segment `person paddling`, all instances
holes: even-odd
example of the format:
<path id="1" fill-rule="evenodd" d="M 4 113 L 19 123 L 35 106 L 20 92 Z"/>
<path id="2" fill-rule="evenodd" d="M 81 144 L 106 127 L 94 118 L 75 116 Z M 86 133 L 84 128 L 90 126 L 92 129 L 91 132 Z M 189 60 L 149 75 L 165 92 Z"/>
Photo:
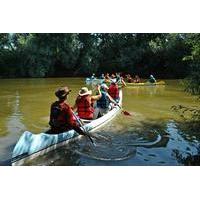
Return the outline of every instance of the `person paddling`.
<path id="1" fill-rule="evenodd" d="M 117 82 L 112 81 L 110 87 L 109 85 L 108 94 L 117 102 L 119 102 L 119 88 L 117 84 L 115 83 Z"/>
<path id="2" fill-rule="evenodd" d="M 103 72 L 100 77 L 100 79 L 105 79 L 105 76 Z"/>
<path id="3" fill-rule="evenodd" d="M 100 90 L 101 88 L 101 93 L 102 95 L 100 99 L 98 100 L 97 101 L 97 106 L 95 110 L 95 118 L 99 116 L 103 116 L 104 114 L 108 113 L 108 112 L 111 107 L 110 108 L 110 103 L 111 101 L 114 105 L 118 105 L 117 104 L 114 100 L 108 93 L 108 89 L 109 89 L 107 85 L 106 84 L 102 84 Z"/>
<path id="4" fill-rule="evenodd" d="M 136 83 L 140 83 L 141 81 L 140 77 L 137 75 L 136 74 L 133 82 Z"/>
<path id="5" fill-rule="evenodd" d="M 128 83 L 130 83 L 134 82 L 134 81 L 130 74 L 127 74 L 126 77 Z"/>
<path id="6" fill-rule="evenodd" d="M 58 99 L 58 101 L 56 101 L 53 103 L 52 103 L 50 111 L 50 119 L 49 124 L 51 127 L 51 129 L 46 133 L 52 134 L 56 134 L 60 133 L 73 129 L 78 133 L 82 135 L 86 135 L 86 134 L 79 126 L 75 118 L 72 110 L 70 106 L 66 102 L 68 96 L 71 91 L 72 90 L 69 90 L 67 86 L 63 87 L 60 87 L 57 91 L 56 89 L 55 95 Z"/>
<path id="7" fill-rule="evenodd" d="M 82 119 L 86 119 L 90 120 L 94 118 L 94 110 L 93 105 L 94 101 L 96 101 L 100 99 L 102 95 L 101 94 L 100 87 L 99 85 L 97 86 L 98 94 L 94 96 L 92 96 L 92 92 L 90 89 L 89 91 L 87 87 L 82 87 L 77 98 L 74 107 L 73 105 L 73 109 L 77 109 L 78 116 Z"/>
<path id="8" fill-rule="evenodd" d="M 110 80 L 110 78 L 109 73 L 106 73 L 105 78 L 105 82 L 109 82 Z"/>
<path id="9" fill-rule="evenodd" d="M 156 80 L 153 75 L 150 75 L 149 80 L 147 80 L 151 83 L 156 83 Z"/>
<path id="10" fill-rule="evenodd" d="M 120 74 L 121 73 L 116 73 L 116 84 L 121 84 L 123 88 L 124 86 L 125 88 L 126 84 L 123 78 Z"/>
<path id="11" fill-rule="evenodd" d="M 95 78 L 95 73 L 93 73 L 91 77 L 91 79 L 95 79 L 96 77 Z"/>

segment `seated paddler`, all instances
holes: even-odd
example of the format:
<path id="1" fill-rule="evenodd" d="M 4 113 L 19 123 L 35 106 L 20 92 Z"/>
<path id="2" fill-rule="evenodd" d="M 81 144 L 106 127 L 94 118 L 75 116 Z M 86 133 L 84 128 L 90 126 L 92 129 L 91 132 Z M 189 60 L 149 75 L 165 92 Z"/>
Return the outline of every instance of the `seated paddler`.
<path id="1" fill-rule="evenodd" d="M 100 117 L 109 112 L 109 111 L 112 107 L 113 106 L 109 103 L 112 103 L 114 105 L 118 105 L 116 101 L 108 94 L 108 89 L 109 89 L 107 85 L 106 84 L 102 84 L 100 88 L 101 93 L 101 97 L 98 101 L 97 99 L 97 106 L 95 110 L 95 118 L 96 118 Z"/>
<path id="2" fill-rule="evenodd" d="M 89 91 L 87 87 L 80 88 L 82 89 L 80 90 L 77 98 L 73 107 L 74 111 L 76 108 L 79 118 L 84 119 L 90 120 L 94 119 L 94 110 L 93 106 L 94 102 L 100 99 L 102 95 L 100 90 L 100 86 L 98 84 L 97 86 L 97 95 L 92 95 L 92 91 L 90 89 Z"/>
<path id="3" fill-rule="evenodd" d="M 69 88 L 65 86 L 66 87 L 60 87 L 57 91 L 56 89 L 55 96 L 59 99 L 53 103 L 52 103 L 50 111 L 50 119 L 49 124 L 51 128 L 47 133 L 52 134 L 56 134 L 60 133 L 73 129 L 78 133 L 84 135 L 86 135 L 85 134 L 79 126 L 77 122 L 73 112 L 70 106 L 67 102 L 67 98 L 71 90 L 67 89 Z"/>

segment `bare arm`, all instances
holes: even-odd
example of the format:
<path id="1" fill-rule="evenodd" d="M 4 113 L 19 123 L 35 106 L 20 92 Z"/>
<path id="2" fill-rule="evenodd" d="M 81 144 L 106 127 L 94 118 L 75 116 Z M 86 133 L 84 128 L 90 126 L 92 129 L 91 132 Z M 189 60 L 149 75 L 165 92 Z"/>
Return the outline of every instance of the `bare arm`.
<path id="1" fill-rule="evenodd" d="M 75 103 L 72 108 L 72 109 L 74 112 L 77 108 L 77 102 L 76 104 L 77 98 L 75 102 Z"/>
<path id="2" fill-rule="evenodd" d="M 122 87 L 126 86 L 126 84 L 124 80 L 122 79 L 121 78 L 122 86 Z"/>
<path id="3" fill-rule="evenodd" d="M 110 101 L 116 105 L 118 105 L 118 104 L 107 92 L 107 95 Z"/>
<path id="4" fill-rule="evenodd" d="M 98 95 L 93 96 L 92 95 L 91 100 L 97 101 L 95 100 L 99 100 L 102 96 L 100 89 L 100 85 L 97 86 L 98 94 Z"/>
<path id="5" fill-rule="evenodd" d="M 74 111 L 77 109 L 77 105 L 76 102 L 72 108 L 73 112 Z"/>

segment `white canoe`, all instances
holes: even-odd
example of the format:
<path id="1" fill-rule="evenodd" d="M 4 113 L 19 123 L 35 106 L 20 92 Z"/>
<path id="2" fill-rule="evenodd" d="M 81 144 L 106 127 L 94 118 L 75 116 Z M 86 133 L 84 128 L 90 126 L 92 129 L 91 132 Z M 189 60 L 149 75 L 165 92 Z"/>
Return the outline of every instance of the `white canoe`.
<path id="1" fill-rule="evenodd" d="M 88 78 L 87 77 L 85 81 L 87 85 L 94 84 L 102 84 L 104 81 L 104 79 L 100 79 L 94 78 L 95 79 Z"/>
<path id="2" fill-rule="evenodd" d="M 103 79 L 99 79 L 95 78 L 94 79 L 88 78 L 87 77 L 85 81 L 87 85 L 96 84 L 108 83 L 108 84 L 112 82 L 112 81 L 115 82 L 116 82 L 116 78 L 107 80 Z"/>
<path id="3" fill-rule="evenodd" d="M 65 145 L 71 141 L 76 139 L 82 136 L 80 136 L 73 130 L 71 130 L 66 132 L 58 134 L 45 134 L 47 133 L 34 134 L 28 131 L 25 131 L 19 139 L 17 143 L 14 148 L 12 155 L 12 159 L 11 161 L 13 166 L 19 165 L 23 165 L 24 162 L 31 160 L 41 155 L 43 155 L 57 148 Z M 113 109 L 103 116 L 84 125 L 85 131 L 86 129 L 89 133 L 103 126 L 117 115 L 120 110 L 119 106 L 115 106 Z M 120 95 L 120 99 L 119 104 L 121 107 L 122 103 L 122 90 L 120 90 L 119 95 Z"/>

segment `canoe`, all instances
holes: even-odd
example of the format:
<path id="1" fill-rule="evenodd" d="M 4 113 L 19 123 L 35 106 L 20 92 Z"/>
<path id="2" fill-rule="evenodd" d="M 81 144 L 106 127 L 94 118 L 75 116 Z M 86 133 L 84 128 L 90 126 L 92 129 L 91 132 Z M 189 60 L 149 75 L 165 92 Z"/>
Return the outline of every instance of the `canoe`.
<path id="1" fill-rule="evenodd" d="M 104 81 L 104 79 L 100 79 L 94 78 L 95 79 L 87 78 L 86 78 L 85 82 L 87 85 L 94 84 L 102 84 Z"/>
<path id="2" fill-rule="evenodd" d="M 14 148 L 12 155 L 12 159 L 11 161 L 13 166 L 19 165 L 23 165 L 25 161 L 26 162 L 29 161 L 41 155 L 43 155 L 49 152 L 67 144 L 71 141 L 74 140 L 78 139 L 80 137 L 85 137 L 79 135 L 73 130 L 71 130 L 66 132 L 58 134 L 45 134 L 47 133 L 34 134 L 28 131 L 25 131 L 19 139 L 17 143 Z M 84 125 L 84 129 L 90 133 L 103 126 L 111 120 L 118 114 L 120 110 L 119 106 L 114 106 L 113 109 L 103 116 L 95 120 L 90 121 Z M 120 99 L 119 104 L 121 107 L 122 103 L 122 90 L 120 90 L 119 95 L 120 95 Z"/>
<path id="3" fill-rule="evenodd" d="M 114 79 L 100 79 L 94 78 L 96 79 L 86 78 L 85 82 L 87 85 L 94 84 L 100 84 L 104 83 L 109 84 L 112 82 L 110 81 L 116 82 L 116 81 L 115 77 Z"/>
<path id="4" fill-rule="evenodd" d="M 159 81 L 155 83 L 146 82 L 144 83 L 126 83 L 127 86 L 152 86 L 161 85 L 165 85 L 165 82 L 163 81 Z"/>

